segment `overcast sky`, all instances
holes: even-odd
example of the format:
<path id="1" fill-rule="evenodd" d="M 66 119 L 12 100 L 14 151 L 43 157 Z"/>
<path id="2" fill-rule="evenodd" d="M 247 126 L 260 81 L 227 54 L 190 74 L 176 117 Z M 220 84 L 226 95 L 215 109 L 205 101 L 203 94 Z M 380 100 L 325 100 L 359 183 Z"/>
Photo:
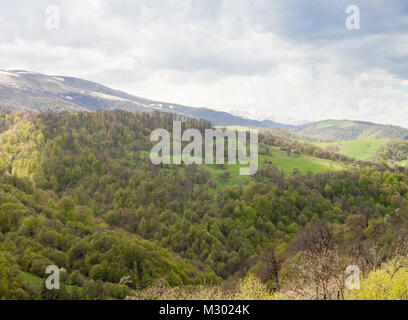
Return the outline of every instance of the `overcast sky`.
<path id="1" fill-rule="evenodd" d="M 330 118 L 364 120 L 408 126 L 408 0 L 402 0 L 247 0 L 174 0 L 170 1 L 152 0 L 90 0 L 86 1 L 32 0 L 0 0 L 0 69 L 21 69 L 51 74 L 72 76 L 94 81 L 140 96 L 158 100 L 228 111 L 259 119 L 268 118 L 286 122 L 302 120 L 312 121 Z M 361 14 L 359 31 L 346 29 L 346 7 L 351 4 L 358 5 Z M 49 26 L 56 27 L 52 7 L 46 8 L 51 5 L 59 6 L 60 26 L 56 31 Z"/>

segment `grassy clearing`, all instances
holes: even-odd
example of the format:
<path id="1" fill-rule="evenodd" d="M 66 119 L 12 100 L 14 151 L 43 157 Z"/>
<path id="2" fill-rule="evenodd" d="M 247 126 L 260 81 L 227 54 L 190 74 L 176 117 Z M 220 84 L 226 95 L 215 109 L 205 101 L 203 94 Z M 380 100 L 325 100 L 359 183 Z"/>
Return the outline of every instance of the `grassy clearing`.
<path id="1" fill-rule="evenodd" d="M 268 156 L 260 155 L 259 160 L 259 167 L 264 166 L 265 161 L 270 161 L 274 165 L 280 170 L 282 170 L 286 173 L 292 173 L 296 169 L 302 173 L 306 173 L 309 171 L 316 173 L 332 171 L 338 171 L 343 170 L 348 168 L 344 163 L 338 162 L 325 159 L 315 158 L 308 156 L 302 155 L 296 156 L 288 155 L 283 152 L 274 152 L 274 156 Z"/>
<path id="2" fill-rule="evenodd" d="M 315 158 L 310 156 L 302 155 L 287 154 L 287 152 L 281 151 L 280 148 L 274 147 L 271 155 L 259 155 L 258 163 L 258 167 L 261 168 L 269 163 L 275 166 L 279 169 L 289 174 L 293 173 L 295 169 L 299 170 L 303 174 L 309 171 L 315 173 L 339 171 L 354 168 L 349 164 L 325 159 Z M 210 189 L 215 192 L 226 187 L 236 185 L 245 184 L 252 179 L 252 177 L 240 175 L 240 169 L 248 166 L 238 163 L 236 164 L 226 164 L 224 168 L 218 165 L 204 164 L 198 165 L 209 171 L 211 175 L 211 178 L 217 181 L 217 189 Z M 230 177 L 226 179 L 222 179 L 220 175 L 227 171 L 230 172 Z M 149 152 L 144 150 L 143 155 L 149 157 Z M 163 169 L 166 170 L 171 171 L 171 169 Z M 175 158 L 171 156 L 172 160 Z"/>
<path id="3" fill-rule="evenodd" d="M 40 293 L 41 292 L 44 280 L 36 275 L 30 273 L 24 272 L 24 275 L 27 280 L 33 284 L 37 289 L 38 293 Z M 80 287 L 68 285 L 65 285 L 66 291 L 70 294 L 75 287 L 80 293 L 82 292 L 82 288 Z"/>
<path id="4" fill-rule="evenodd" d="M 353 126 L 356 124 L 351 121 L 345 120 L 325 120 L 317 123 L 317 127 L 321 128 L 326 127 L 334 126 L 341 127 L 348 127 Z"/>
<path id="5" fill-rule="evenodd" d="M 373 157 L 377 150 L 384 145 L 391 141 L 387 139 L 374 139 L 372 140 L 357 140 L 337 142 L 324 143 L 320 142 L 313 142 L 312 144 L 323 148 L 334 147 L 339 147 L 337 152 L 346 156 L 352 158 L 359 160 L 367 160 Z"/>
<path id="6" fill-rule="evenodd" d="M 239 164 L 238 164 L 233 165 L 226 165 L 226 169 L 221 168 L 216 165 L 202 165 L 205 169 L 209 171 L 211 175 L 211 178 L 217 181 L 217 190 L 211 189 L 215 192 L 226 187 L 235 185 L 246 184 L 251 178 L 247 176 L 240 175 L 240 168 L 245 167 Z M 230 178 L 224 180 L 220 178 L 220 175 L 227 171 L 231 174 Z"/>
<path id="7" fill-rule="evenodd" d="M 403 160 L 398 162 L 398 165 L 403 167 L 407 167 L 408 165 L 408 158 L 407 160 Z"/>
<path id="8" fill-rule="evenodd" d="M 37 286 L 41 287 L 43 280 L 43 279 L 35 275 L 30 273 L 24 272 L 24 275 L 27 280 L 33 283 Z"/>

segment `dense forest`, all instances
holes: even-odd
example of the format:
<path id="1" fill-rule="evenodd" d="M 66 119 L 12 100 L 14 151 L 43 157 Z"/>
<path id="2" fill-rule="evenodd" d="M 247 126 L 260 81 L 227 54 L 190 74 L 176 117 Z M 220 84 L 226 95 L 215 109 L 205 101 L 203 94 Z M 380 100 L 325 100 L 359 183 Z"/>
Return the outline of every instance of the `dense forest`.
<path id="1" fill-rule="evenodd" d="M 52 113 L 16 113 L 3 111 L 0 117 L 0 297 L 23 299 L 101 299 L 190 297 L 186 292 L 195 292 L 192 297 L 285 298 L 328 299 L 362 298 L 356 294 L 348 293 L 344 287 L 347 265 L 358 265 L 366 282 L 390 265 L 403 271 L 408 231 L 408 169 L 358 161 L 303 143 L 266 133 L 260 135 L 260 154 L 268 155 L 277 148 L 289 153 L 302 154 L 352 165 L 353 169 L 336 172 L 302 173 L 298 170 L 286 174 L 272 163 L 265 163 L 254 176 L 239 184 L 221 182 L 229 179 L 228 165 L 219 165 L 220 175 L 217 179 L 202 165 L 153 165 L 149 159 L 150 133 L 157 128 L 172 130 L 173 120 L 183 120 L 183 127 L 202 130 L 212 127 L 207 121 L 160 113 L 131 113 L 123 111 L 105 111 L 56 114 Z M 56 293 L 45 289 L 42 284 L 45 268 L 54 264 L 62 270 L 64 286 Z M 261 296 L 247 294 L 248 288 L 256 287 L 266 294 Z"/>

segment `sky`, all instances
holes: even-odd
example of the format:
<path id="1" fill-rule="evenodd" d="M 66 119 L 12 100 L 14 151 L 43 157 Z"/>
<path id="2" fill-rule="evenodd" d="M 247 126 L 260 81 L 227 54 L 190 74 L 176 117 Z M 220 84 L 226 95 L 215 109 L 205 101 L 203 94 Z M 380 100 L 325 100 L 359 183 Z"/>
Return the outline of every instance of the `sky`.
<path id="1" fill-rule="evenodd" d="M 269 119 L 289 123 L 330 119 L 362 120 L 408 127 L 408 1 L 404 0 L 201 0 L 67 0 L 0 0 L 0 69 L 7 70 L 19 69 L 55 75 L 73 76 L 97 82 L 139 96 L 157 100 L 226 111 L 255 119 Z M 351 14 L 345 11 L 349 5 L 358 6 L 360 15 L 359 29 L 346 28 L 346 20 Z"/>

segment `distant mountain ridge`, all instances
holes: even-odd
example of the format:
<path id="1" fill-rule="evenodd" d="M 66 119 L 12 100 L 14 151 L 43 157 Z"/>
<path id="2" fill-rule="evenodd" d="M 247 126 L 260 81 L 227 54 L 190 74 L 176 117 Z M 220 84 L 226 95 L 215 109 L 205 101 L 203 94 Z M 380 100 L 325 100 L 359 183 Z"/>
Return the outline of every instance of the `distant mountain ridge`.
<path id="1" fill-rule="evenodd" d="M 12 70 L 8 71 L 0 70 L 0 107 L 8 109 L 45 112 L 49 110 L 56 112 L 70 112 L 90 110 L 111 110 L 120 109 L 135 112 L 150 112 L 156 110 L 173 113 L 177 113 L 210 121 L 214 126 L 242 126 L 268 128 L 293 128 L 294 126 L 267 120 L 261 121 L 248 119 L 227 113 L 206 108 L 197 108 L 165 102 L 157 101 L 135 96 L 102 85 L 94 82 L 71 77 L 59 76 L 53 76 L 21 70 Z"/>
<path id="2" fill-rule="evenodd" d="M 249 119 L 238 116 L 233 115 L 229 113 L 221 111 L 217 111 L 207 108 L 197 108 L 187 107 L 175 104 L 169 105 L 163 104 L 162 110 L 172 110 L 198 118 L 201 118 L 210 121 L 213 125 L 218 126 L 244 126 L 248 127 L 271 128 L 281 128 L 290 129 L 295 127 L 294 125 L 284 124 L 276 122 L 269 120 L 264 120 L 262 121 Z"/>
<path id="3" fill-rule="evenodd" d="M 276 128 L 287 129 L 298 135 L 312 140 L 335 141 L 370 139 L 408 139 L 408 129 L 395 126 L 376 124 L 368 122 L 345 120 L 328 120 L 310 123 L 298 126 L 280 123 L 270 120 L 253 120 L 221 111 L 217 111 L 209 108 L 199 108 L 144 98 L 132 95 L 125 92 L 113 89 L 95 82 L 72 77 L 60 76 L 53 76 L 21 70 L 0 71 L 0 108 L 13 110 L 45 112 L 49 110 L 56 112 L 73 112 L 91 110 L 125 110 L 133 112 L 146 112 L 159 111 L 178 114 L 210 121 L 215 126 L 239 126 L 265 128 Z"/>
<path id="4" fill-rule="evenodd" d="M 340 120 L 326 120 L 322 121 L 310 123 L 292 128 L 292 131 L 299 135 L 304 136 L 310 139 L 318 140 L 331 141 L 365 140 L 372 139 L 401 139 L 408 140 L 408 129 L 397 126 L 391 125 L 376 124 L 374 123 L 362 121 Z"/>

